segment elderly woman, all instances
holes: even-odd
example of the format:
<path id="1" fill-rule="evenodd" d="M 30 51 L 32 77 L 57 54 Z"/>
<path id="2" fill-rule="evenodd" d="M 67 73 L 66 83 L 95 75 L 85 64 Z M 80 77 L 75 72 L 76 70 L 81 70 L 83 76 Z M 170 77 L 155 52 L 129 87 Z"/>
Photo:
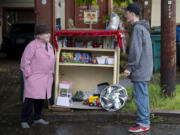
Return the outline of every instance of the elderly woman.
<path id="1" fill-rule="evenodd" d="M 49 43 L 50 39 L 50 34 L 48 28 L 44 25 L 40 25 L 36 27 L 35 32 L 36 38 L 28 44 L 22 56 L 21 61 L 20 67 L 22 72 L 23 72 L 24 84 L 24 95 L 25 99 L 22 110 L 21 123 L 21 127 L 24 128 L 30 128 L 28 121 L 32 111 L 33 105 L 34 107 L 34 123 L 37 123 L 47 125 L 48 123 L 47 121 L 43 120 L 41 115 L 43 103 L 45 98 L 49 99 L 51 96 L 51 89 L 53 81 L 54 66 L 55 62 L 54 51 L 52 45 Z"/>

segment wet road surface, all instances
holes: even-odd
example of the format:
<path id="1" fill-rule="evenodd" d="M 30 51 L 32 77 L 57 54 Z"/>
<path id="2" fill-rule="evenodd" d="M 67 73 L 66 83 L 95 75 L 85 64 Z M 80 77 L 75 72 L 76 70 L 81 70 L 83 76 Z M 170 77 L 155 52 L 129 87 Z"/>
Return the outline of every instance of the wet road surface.
<path id="1" fill-rule="evenodd" d="M 21 129 L 19 123 L 14 123 L 7 125 L 0 124 L 0 135 L 129 135 L 133 134 L 138 135 L 179 135 L 180 133 L 180 124 L 152 124 L 151 126 L 151 130 L 147 131 L 148 132 L 136 133 L 128 133 L 127 129 L 132 125 L 128 124 L 124 124 L 116 122 L 112 123 L 113 122 L 107 123 L 109 122 L 104 123 L 86 122 L 53 122 L 46 126 L 42 125 L 32 124 L 30 129 Z"/>

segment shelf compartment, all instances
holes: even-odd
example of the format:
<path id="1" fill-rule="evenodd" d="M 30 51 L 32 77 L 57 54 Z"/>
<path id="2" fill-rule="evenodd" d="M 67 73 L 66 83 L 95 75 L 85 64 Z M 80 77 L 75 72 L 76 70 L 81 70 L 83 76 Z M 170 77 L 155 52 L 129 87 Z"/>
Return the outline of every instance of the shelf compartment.
<path id="1" fill-rule="evenodd" d="M 103 108 L 99 107 L 93 106 L 84 105 L 83 102 L 72 102 L 74 103 L 69 106 L 63 106 L 53 105 L 53 107 L 58 108 L 58 107 L 67 108 L 76 109 L 80 109 L 87 110 L 85 109 L 90 110 L 98 110 L 96 109 L 100 110 Z"/>
<path id="2" fill-rule="evenodd" d="M 75 66 L 88 67 L 99 67 L 112 68 L 115 66 L 113 65 L 107 65 L 103 64 L 105 65 L 97 64 L 84 64 L 70 63 L 64 63 L 60 62 L 59 65 L 62 66 Z"/>
<path id="3" fill-rule="evenodd" d="M 115 49 L 110 49 L 96 48 L 82 48 L 68 47 L 64 47 L 60 49 L 63 51 L 83 51 L 96 52 L 115 52 Z"/>

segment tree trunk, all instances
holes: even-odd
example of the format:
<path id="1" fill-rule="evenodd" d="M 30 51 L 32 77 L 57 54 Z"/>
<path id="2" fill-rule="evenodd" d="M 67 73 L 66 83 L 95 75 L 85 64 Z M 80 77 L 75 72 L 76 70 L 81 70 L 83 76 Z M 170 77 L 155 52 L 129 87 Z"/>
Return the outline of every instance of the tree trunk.
<path id="1" fill-rule="evenodd" d="M 161 36 L 162 34 L 161 43 L 161 86 L 162 90 L 165 94 L 165 95 L 170 97 L 174 96 L 175 87 L 176 83 L 176 0 L 165 0 L 161 1 Z"/>

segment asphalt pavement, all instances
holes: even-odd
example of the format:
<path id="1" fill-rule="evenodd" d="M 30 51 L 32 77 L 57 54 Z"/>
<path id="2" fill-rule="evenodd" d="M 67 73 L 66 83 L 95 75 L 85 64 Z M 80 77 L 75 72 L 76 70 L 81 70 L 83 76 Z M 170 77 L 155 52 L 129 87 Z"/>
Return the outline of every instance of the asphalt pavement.
<path id="1" fill-rule="evenodd" d="M 60 122 L 53 122 L 46 126 L 34 124 L 32 124 L 30 129 L 21 129 L 19 124 L 16 124 L 12 123 L 12 125 L 6 126 L 0 125 L 0 134 L 3 135 L 129 135 L 133 134 L 138 135 L 179 135 L 180 133 L 180 124 L 152 124 L 150 130 L 146 132 L 138 133 L 130 133 L 126 130 L 132 125 L 123 123 L 115 122 L 107 122 L 103 123 L 91 122 L 62 122 L 58 121 Z"/>

